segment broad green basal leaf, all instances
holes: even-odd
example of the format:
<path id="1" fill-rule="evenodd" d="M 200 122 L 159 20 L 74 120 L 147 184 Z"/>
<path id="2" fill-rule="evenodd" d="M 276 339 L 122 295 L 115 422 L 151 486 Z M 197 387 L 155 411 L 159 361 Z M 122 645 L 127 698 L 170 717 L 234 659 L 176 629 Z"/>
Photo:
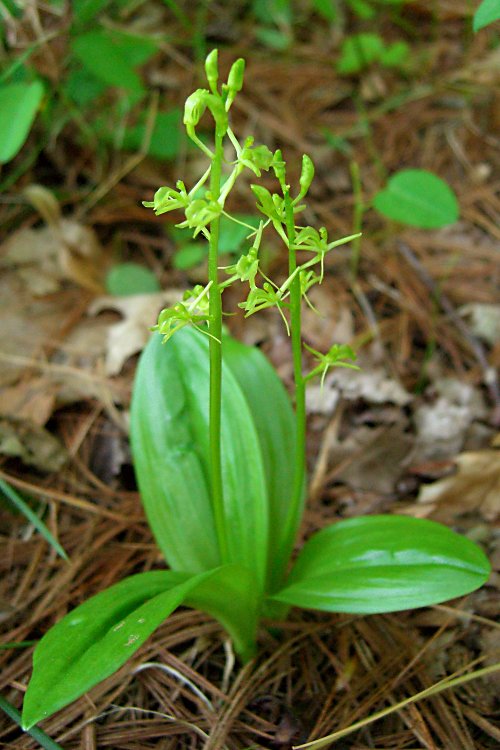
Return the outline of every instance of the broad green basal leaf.
<path id="1" fill-rule="evenodd" d="M 282 579 L 292 548 L 296 531 L 301 519 L 303 506 L 299 506 L 297 517 L 293 525 L 293 538 L 288 540 L 284 538 L 284 527 L 293 491 L 295 452 L 295 422 L 291 403 L 283 385 L 272 366 L 261 352 L 256 347 L 249 347 L 229 337 L 223 341 L 224 360 L 236 378 L 244 394 L 253 417 L 260 443 L 266 478 L 269 502 L 269 528 L 273 531 L 269 536 L 269 563 L 268 578 L 269 590 L 273 591 L 282 584 Z"/>
<path id="2" fill-rule="evenodd" d="M 487 580 L 490 570 L 489 563 L 482 551 L 466 538 L 435 522 L 407 517 L 379 515 L 346 520 L 322 530 L 308 540 L 301 551 L 284 588 L 272 598 L 292 605 L 329 611 L 356 613 L 381 613 L 434 604 L 466 594 L 481 586 Z"/>
<path id="3" fill-rule="evenodd" d="M 69 613 L 44 636 L 35 649 L 33 661 L 33 674 L 24 700 L 23 713 L 23 727 L 27 729 L 77 698 L 121 667 L 180 603 L 204 608 L 223 622 L 234 639 L 237 650 L 246 658 L 251 657 L 254 644 L 256 621 L 256 603 L 249 572 L 236 566 L 225 567 L 194 576 L 170 571 L 155 571 L 136 575 L 126 579 L 95 596 Z"/>
<path id="4" fill-rule="evenodd" d="M 459 216 L 459 207 L 455 194 L 445 182 L 434 174 L 425 170 L 415 169 L 407 169 L 394 174 L 389 180 L 387 186 L 374 197 L 374 207 L 382 214 L 388 218 L 413 226 L 423 228 L 440 228 L 455 222 Z"/>
<path id="5" fill-rule="evenodd" d="M 169 564 L 177 570 L 199 572 L 217 566 L 220 562 L 210 499 L 209 440 L 209 372 L 208 337 L 192 329 L 184 329 L 176 334 L 164 346 L 159 335 L 152 337 L 141 358 L 134 387 L 131 416 L 131 444 L 139 487 L 150 525 Z M 267 494 L 261 450 L 253 418 L 240 386 L 228 367 L 223 366 L 221 430 L 225 517 L 231 562 L 238 562 L 254 571 L 260 586 L 264 584 L 267 560 Z"/>
<path id="6" fill-rule="evenodd" d="M 206 461 L 206 445 L 199 446 L 198 434 L 202 433 L 205 445 L 204 424 L 191 402 L 187 382 L 189 372 L 178 357 L 175 337 L 166 345 L 162 345 L 160 335 L 154 335 L 148 343 L 140 359 L 134 382 L 131 411 L 131 446 L 135 470 L 143 503 L 149 523 L 159 546 L 171 567 L 193 573 L 210 569 L 221 564 L 210 503 L 209 484 Z"/>

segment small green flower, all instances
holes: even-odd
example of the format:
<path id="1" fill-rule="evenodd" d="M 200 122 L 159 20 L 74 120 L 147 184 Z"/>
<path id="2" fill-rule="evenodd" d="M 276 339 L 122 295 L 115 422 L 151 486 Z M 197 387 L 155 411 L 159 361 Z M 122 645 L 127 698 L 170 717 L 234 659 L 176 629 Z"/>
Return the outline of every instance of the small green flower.
<path id="1" fill-rule="evenodd" d="M 237 161 L 246 167 L 252 170 L 257 177 L 261 177 L 261 170 L 269 171 L 274 159 L 274 154 L 264 145 L 254 147 L 253 144 L 254 140 L 253 137 L 247 137 Z"/>
<path id="2" fill-rule="evenodd" d="M 162 187 L 157 190 L 155 194 L 152 202 L 143 201 L 143 205 L 154 209 L 156 216 L 176 209 L 185 209 L 189 204 L 190 200 L 183 182 L 179 180 L 176 185 L 177 191 L 169 187 Z"/>
<path id="3" fill-rule="evenodd" d="M 216 201 L 209 199 L 203 199 L 199 198 L 191 201 L 185 209 L 185 221 L 176 226 L 183 228 L 187 227 L 195 229 L 194 236 L 196 236 L 214 219 L 221 215 L 222 210 L 222 206 Z"/>
<path id="4" fill-rule="evenodd" d="M 183 296 L 183 301 L 177 303 L 171 307 L 163 309 L 159 315 L 157 324 L 150 329 L 159 332 L 163 337 L 163 343 L 165 343 L 179 330 L 188 325 L 192 325 L 202 332 L 208 334 L 206 330 L 200 328 L 200 324 L 208 321 L 209 301 L 209 289 L 211 284 L 209 283 L 205 288 L 200 285 L 196 285 L 192 290 L 187 290 Z"/>
<path id="5" fill-rule="evenodd" d="M 355 370 L 361 370 L 358 366 L 346 361 L 347 360 L 356 360 L 356 354 L 350 346 L 343 344 L 334 344 L 331 348 L 325 355 L 312 348 L 305 343 L 304 346 L 314 357 L 318 361 L 318 365 L 304 378 L 307 381 L 316 376 L 321 374 L 321 387 L 323 387 L 325 378 L 328 371 L 331 367 L 342 367 Z"/>

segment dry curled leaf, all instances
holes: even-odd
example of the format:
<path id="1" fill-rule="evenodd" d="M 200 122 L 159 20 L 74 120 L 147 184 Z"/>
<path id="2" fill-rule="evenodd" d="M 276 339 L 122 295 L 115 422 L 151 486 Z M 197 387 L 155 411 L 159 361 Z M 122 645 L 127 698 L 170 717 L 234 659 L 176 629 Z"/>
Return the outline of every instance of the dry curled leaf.
<path id="1" fill-rule="evenodd" d="M 307 397 L 307 406 L 309 412 L 328 414 L 332 412 L 340 397 L 349 400 L 362 399 L 370 404 L 392 403 L 401 406 L 408 404 L 413 398 L 402 385 L 388 375 L 383 367 L 371 367 L 360 371 L 338 368 L 326 377 L 323 388 L 320 384 L 314 384 L 308 388 Z"/>
<path id="2" fill-rule="evenodd" d="M 105 375 L 117 375 L 121 370 L 126 360 L 143 349 L 148 339 L 151 326 L 156 322 L 159 312 L 163 306 L 173 304 L 182 298 L 182 290 L 170 290 L 162 292 L 150 294 L 130 295 L 122 297 L 108 296 L 96 299 L 89 308 L 90 314 L 95 315 L 105 310 L 117 311 L 123 316 L 123 320 L 108 327 L 105 363 Z"/>
<path id="3" fill-rule="evenodd" d="M 424 403 L 415 410 L 414 418 L 417 434 L 417 451 L 414 458 L 415 462 L 423 462 L 431 459 L 435 461 L 455 456 L 458 452 L 464 448 L 464 443 L 473 421 L 487 418 L 487 410 L 481 393 L 479 389 L 453 378 L 440 378 L 433 383 L 432 388 L 435 398 L 431 403 Z"/>
<path id="4" fill-rule="evenodd" d="M 102 260 L 102 249 L 94 231 L 74 219 L 62 217 L 59 205 L 52 193 L 42 186 L 32 185 L 25 190 L 26 196 L 37 210 L 47 224 L 36 228 L 22 228 L 12 234 L 2 247 L 2 265 L 9 268 L 15 267 L 29 291 L 36 296 L 40 296 L 56 292 L 64 280 L 68 279 L 95 293 L 101 292 L 103 288 L 101 277 L 104 270 Z"/>
<path id="5" fill-rule="evenodd" d="M 419 503 L 427 505 L 426 515 L 445 523 L 453 521 L 455 517 L 478 510 L 487 521 L 494 521 L 500 516 L 500 450 L 485 450 L 461 453 L 455 460 L 457 467 L 456 473 L 431 484 L 422 486 L 418 498 Z"/>
<path id="6" fill-rule="evenodd" d="M 27 421 L 22 421 L 2 419 L 0 423 L 0 454 L 21 459 L 24 464 L 33 466 L 41 471 L 48 472 L 59 471 L 67 460 L 67 454 L 64 448 L 57 438 L 42 427 Z"/>

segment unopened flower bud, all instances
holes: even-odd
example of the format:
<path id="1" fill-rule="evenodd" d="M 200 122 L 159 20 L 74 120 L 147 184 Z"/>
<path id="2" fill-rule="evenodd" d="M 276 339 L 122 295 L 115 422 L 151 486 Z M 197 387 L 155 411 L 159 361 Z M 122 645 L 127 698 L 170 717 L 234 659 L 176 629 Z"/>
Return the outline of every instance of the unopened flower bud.
<path id="1" fill-rule="evenodd" d="M 210 88 L 215 95 L 217 92 L 217 86 L 219 74 L 218 71 L 218 50 L 214 49 L 209 54 L 206 59 L 205 64 L 205 70 L 207 78 Z"/>
<path id="2" fill-rule="evenodd" d="M 245 59 L 240 58 L 234 62 L 230 70 L 228 78 L 227 85 L 228 89 L 233 95 L 241 90 L 243 85 L 244 72 L 245 68 Z"/>
<path id="3" fill-rule="evenodd" d="M 300 179 L 299 183 L 300 187 L 300 193 L 301 197 L 305 196 L 312 182 L 315 172 L 314 165 L 310 157 L 305 153 L 302 158 L 302 167 Z"/>

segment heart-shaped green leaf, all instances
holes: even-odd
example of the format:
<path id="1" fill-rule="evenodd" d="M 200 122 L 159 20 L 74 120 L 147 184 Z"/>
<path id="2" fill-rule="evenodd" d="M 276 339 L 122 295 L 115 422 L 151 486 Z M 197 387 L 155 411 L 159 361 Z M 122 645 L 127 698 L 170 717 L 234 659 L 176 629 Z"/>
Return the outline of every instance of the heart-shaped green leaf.
<path id="1" fill-rule="evenodd" d="M 374 197 L 374 206 L 380 213 L 389 218 L 413 226 L 423 228 L 439 228 L 450 224 L 456 221 L 459 215 L 459 206 L 455 195 L 447 183 L 432 173 L 422 169 L 407 169 L 397 173 L 390 178 L 386 187 Z"/>
<path id="2" fill-rule="evenodd" d="M 250 572 L 237 566 L 225 566 L 215 570 L 193 576 L 171 571 L 154 571 L 136 575 L 126 579 L 93 597 L 69 613 L 44 636 L 35 649 L 33 660 L 33 674 L 24 700 L 23 713 L 23 728 L 27 729 L 77 698 L 120 668 L 180 603 L 203 608 L 219 619 L 229 631 L 238 650 L 244 659 L 251 657 L 254 648 L 257 617 L 257 605 L 254 584 Z"/>
<path id="3" fill-rule="evenodd" d="M 131 444 L 137 478 L 148 521 L 171 568 L 194 573 L 213 568 L 221 563 L 215 530 L 210 495 L 209 426 L 209 369 L 208 338 L 195 330 L 186 328 L 178 332 L 163 346 L 160 336 L 153 336 L 143 353 L 137 371 L 131 410 Z M 268 504 L 264 468 L 257 432 L 248 404 L 239 384 L 229 368 L 223 364 L 221 430 L 221 455 L 224 492 L 224 510 L 230 559 L 254 571 L 256 579 L 263 588 L 267 567 L 268 529 Z"/>
<path id="4" fill-rule="evenodd" d="M 483 553 L 475 544 L 440 524 L 431 521 L 402 516 L 387 516 L 382 515 L 356 518 L 340 522 L 317 533 L 306 542 L 291 572 L 285 588 L 272 598 L 292 605 L 329 611 L 356 613 L 377 613 L 395 611 L 434 604 L 469 593 L 482 585 L 488 577 L 490 570 L 488 561 Z"/>

